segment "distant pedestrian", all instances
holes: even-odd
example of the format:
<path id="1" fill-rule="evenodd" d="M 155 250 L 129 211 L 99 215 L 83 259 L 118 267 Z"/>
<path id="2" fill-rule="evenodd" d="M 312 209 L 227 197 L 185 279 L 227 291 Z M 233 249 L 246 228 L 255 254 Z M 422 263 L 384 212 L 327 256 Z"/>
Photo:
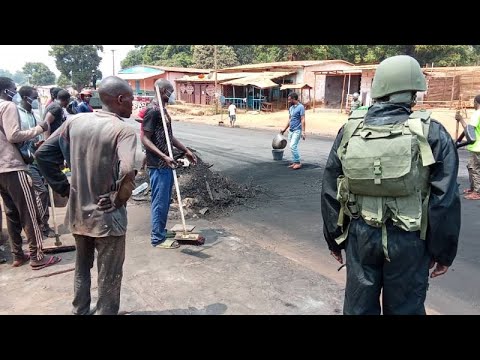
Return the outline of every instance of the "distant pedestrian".
<path id="1" fill-rule="evenodd" d="M 236 107 L 234 103 L 233 102 L 229 104 L 228 111 L 230 119 L 230 123 L 231 127 L 233 127 L 235 126 L 236 116 Z"/>

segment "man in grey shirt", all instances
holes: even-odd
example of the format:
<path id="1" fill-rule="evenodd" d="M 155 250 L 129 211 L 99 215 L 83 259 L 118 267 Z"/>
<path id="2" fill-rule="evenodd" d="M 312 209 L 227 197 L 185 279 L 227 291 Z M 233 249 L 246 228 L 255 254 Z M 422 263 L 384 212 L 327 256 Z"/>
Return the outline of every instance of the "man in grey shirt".
<path id="1" fill-rule="evenodd" d="M 120 306 L 120 294 L 125 252 L 125 240 L 127 225 L 126 203 L 134 187 L 135 172 L 134 167 L 137 141 L 135 131 L 125 123 L 123 118 L 130 118 L 132 111 L 133 93 L 127 81 L 114 76 L 104 78 L 99 87 L 99 93 L 103 106 L 101 111 L 89 113 L 82 113 L 71 117 L 53 134 L 45 142 L 35 154 L 40 169 L 52 189 L 63 196 L 69 196 L 69 217 L 70 227 L 76 242 L 76 255 L 73 308 L 73 314 L 83 315 L 91 313 L 90 306 L 91 298 L 90 294 L 91 280 L 90 270 L 93 266 L 95 249 L 98 253 L 98 299 L 96 309 L 96 314 L 117 314 Z M 59 168 L 65 159 L 71 171 L 70 183 Z"/>

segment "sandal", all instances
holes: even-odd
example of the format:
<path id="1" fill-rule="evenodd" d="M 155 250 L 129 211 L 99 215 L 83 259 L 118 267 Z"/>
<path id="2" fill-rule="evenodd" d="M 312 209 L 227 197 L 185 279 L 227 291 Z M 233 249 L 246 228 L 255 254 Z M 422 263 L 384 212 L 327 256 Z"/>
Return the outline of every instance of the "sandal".
<path id="1" fill-rule="evenodd" d="M 176 232 L 175 231 L 167 230 L 166 234 L 166 238 L 174 238 L 176 236 Z"/>
<path id="2" fill-rule="evenodd" d="M 37 270 L 54 265 L 61 261 L 61 258 L 56 256 L 52 256 L 47 259 L 49 260 L 44 260 L 47 258 L 41 259 L 42 263 L 35 263 L 31 261 L 30 265 L 33 270 Z"/>
<path id="3" fill-rule="evenodd" d="M 21 266 L 27 262 L 30 258 L 29 254 L 24 254 L 23 257 L 23 259 L 15 259 L 12 264 L 13 267 L 17 267 Z"/>
<path id="4" fill-rule="evenodd" d="M 151 244 L 156 248 L 167 249 L 175 249 L 180 247 L 180 245 L 176 240 L 172 239 L 166 239 L 166 240 L 156 245 Z"/>
<path id="5" fill-rule="evenodd" d="M 464 199 L 471 200 L 480 200 L 480 193 L 473 191 L 472 192 L 464 196 Z"/>
<path id="6" fill-rule="evenodd" d="M 463 194 L 468 194 L 473 192 L 473 190 L 471 189 L 464 189 L 463 192 Z"/>

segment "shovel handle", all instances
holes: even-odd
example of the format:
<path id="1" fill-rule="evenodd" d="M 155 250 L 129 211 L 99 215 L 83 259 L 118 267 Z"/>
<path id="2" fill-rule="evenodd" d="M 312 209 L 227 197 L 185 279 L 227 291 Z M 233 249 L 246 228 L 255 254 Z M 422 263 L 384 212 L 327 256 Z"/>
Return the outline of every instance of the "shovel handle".
<path id="1" fill-rule="evenodd" d="M 61 246 L 62 244 L 60 241 L 57 228 L 55 212 L 55 205 L 53 191 L 51 187 L 49 186 L 48 185 L 50 200 L 52 212 L 52 216 L 54 228 L 55 236 L 55 246 Z"/>

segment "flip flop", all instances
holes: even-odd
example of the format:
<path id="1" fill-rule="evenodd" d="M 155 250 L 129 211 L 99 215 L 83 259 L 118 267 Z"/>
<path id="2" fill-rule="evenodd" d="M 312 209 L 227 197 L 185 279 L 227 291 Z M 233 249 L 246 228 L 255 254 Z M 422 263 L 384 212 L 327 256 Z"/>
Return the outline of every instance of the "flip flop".
<path id="1" fill-rule="evenodd" d="M 154 245 L 155 248 L 168 249 L 175 249 L 180 247 L 180 245 L 176 240 L 172 239 L 167 239 L 161 243 L 157 245 Z"/>
<path id="2" fill-rule="evenodd" d="M 48 258 L 48 260 L 40 264 L 35 265 L 31 263 L 31 267 L 33 270 L 37 270 L 54 265 L 61 261 L 61 258 L 56 256 L 52 256 Z"/>

